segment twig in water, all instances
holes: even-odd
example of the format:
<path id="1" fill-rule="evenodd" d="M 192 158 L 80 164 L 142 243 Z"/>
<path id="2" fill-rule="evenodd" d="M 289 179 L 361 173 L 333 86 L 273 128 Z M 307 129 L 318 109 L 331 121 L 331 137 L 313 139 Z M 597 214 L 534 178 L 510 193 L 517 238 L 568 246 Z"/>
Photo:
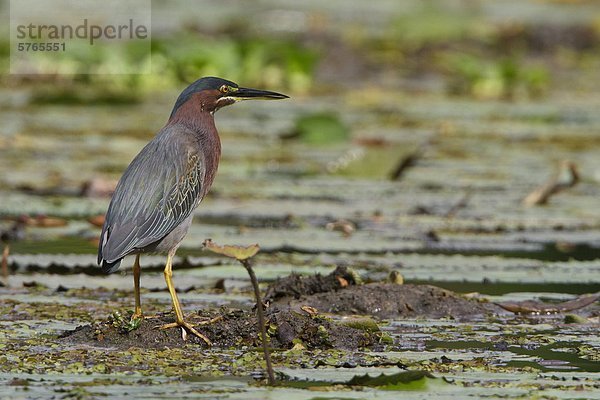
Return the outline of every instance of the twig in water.
<path id="1" fill-rule="evenodd" d="M 600 299 L 600 293 L 593 294 L 580 296 L 576 299 L 556 304 L 550 304 L 537 301 L 529 300 L 518 302 L 504 302 L 494 303 L 501 307 L 516 314 L 551 314 L 572 311 L 582 308 L 591 304 Z"/>
<path id="2" fill-rule="evenodd" d="M 526 206 L 544 205 L 548 202 L 551 196 L 559 192 L 574 186 L 579 182 L 579 174 L 575 163 L 568 161 L 563 161 L 560 166 L 559 171 L 545 184 L 539 187 L 533 191 L 523 199 L 522 204 Z M 565 172 L 567 176 L 565 178 Z"/>

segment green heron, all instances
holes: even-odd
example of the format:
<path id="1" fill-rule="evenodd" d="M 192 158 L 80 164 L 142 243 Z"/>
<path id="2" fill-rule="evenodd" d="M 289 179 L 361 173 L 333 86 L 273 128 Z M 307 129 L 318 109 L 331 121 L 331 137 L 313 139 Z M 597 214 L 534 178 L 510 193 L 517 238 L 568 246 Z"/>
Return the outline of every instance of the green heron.
<path id="1" fill-rule="evenodd" d="M 135 309 L 132 319 L 143 318 L 140 297 L 140 253 L 155 252 L 167 253 L 164 277 L 172 300 L 176 321 L 160 328 L 181 327 L 184 340 L 188 331 L 211 344 L 206 337 L 198 332 L 191 324 L 185 321 L 172 279 L 172 264 L 173 258 L 192 221 L 194 211 L 211 187 L 217 170 L 221 151 L 220 141 L 214 120 L 214 113 L 221 108 L 241 100 L 254 99 L 283 99 L 289 96 L 269 91 L 243 88 L 230 81 L 214 77 L 204 77 L 191 84 L 179 95 L 167 123 L 131 162 L 118 183 L 108 209 L 100 238 L 98 257 L 98 262 L 105 273 L 113 273 L 119 268 L 121 260 L 127 255 L 136 254 L 133 270 L 135 299 Z"/>

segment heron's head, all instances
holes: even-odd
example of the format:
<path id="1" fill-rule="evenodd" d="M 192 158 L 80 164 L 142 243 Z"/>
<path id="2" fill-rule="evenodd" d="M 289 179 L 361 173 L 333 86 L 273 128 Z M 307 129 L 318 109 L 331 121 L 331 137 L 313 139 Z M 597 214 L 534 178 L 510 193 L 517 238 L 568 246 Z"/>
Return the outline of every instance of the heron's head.
<path id="1" fill-rule="evenodd" d="M 259 99 L 280 99 L 289 98 L 286 95 L 270 91 L 239 87 L 236 83 L 221 78 L 213 77 L 203 77 L 190 85 L 180 94 L 172 111 L 171 118 L 176 114 L 180 107 L 189 102 L 193 102 L 200 107 L 201 112 L 213 113 L 223 107 L 242 100 Z"/>

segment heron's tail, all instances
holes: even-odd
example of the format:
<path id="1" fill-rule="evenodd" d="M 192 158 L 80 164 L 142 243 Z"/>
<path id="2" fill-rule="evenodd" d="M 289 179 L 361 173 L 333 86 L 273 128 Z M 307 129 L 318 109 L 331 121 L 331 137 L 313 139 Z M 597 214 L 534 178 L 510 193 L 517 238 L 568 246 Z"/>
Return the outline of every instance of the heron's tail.
<path id="1" fill-rule="evenodd" d="M 108 274 L 116 271 L 119 269 L 120 265 L 122 259 L 119 259 L 113 262 L 109 262 L 105 260 L 102 260 L 101 268 L 103 272 Z"/>

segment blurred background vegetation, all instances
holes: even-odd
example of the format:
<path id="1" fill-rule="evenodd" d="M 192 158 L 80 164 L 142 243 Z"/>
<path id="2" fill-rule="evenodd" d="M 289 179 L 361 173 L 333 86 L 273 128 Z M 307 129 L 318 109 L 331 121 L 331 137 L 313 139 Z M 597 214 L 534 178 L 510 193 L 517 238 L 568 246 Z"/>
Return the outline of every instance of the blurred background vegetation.
<path id="1" fill-rule="evenodd" d="M 0 85 L 3 123 L 0 129 L 0 194 L 3 198 L 0 214 L 10 219 L 24 212 L 84 218 L 104 211 L 111 188 L 133 156 L 164 123 L 179 91 L 200 76 L 217 75 L 244 85 L 289 93 L 293 101 L 239 107 L 216 117 L 224 142 L 224 158 L 213 196 L 229 198 L 283 198 L 302 189 L 289 185 L 290 179 L 332 177 L 378 181 L 398 180 L 403 170 L 402 160 L 429 148 L 423 168 L 407 182 L 434 194 L 447 189 L 450 196 L 458 189 L 497 184 L 512 190 L 522 185 L 513 200 L 547 177 L 558 159 L 576 157 L 592 172 L 597 165 L 591 152 L 598 143 L 594 104 L 598 103 L 600 60 L 600 3 L 592 0 L 404 0 L 263 1 L 257 2 L 211 0 L 199 2 L 153 0 L 151 57 L 134 43 L 123 43 L 98 52 L 85 45 L 71 55 L 56 55 L 37 64 L 37 75 L 9 75 L 8 25 L 0 26 Z M 152 74 L 106 75 L 113 70 L 134 71 L 151 63 Z M 384 203 L 358 204 L 354 211 L 377 213 Z M 408 215 L 411 202 L 399 201 L 400 208 L 387 211 L 396 217 Z M 8 20 L 8 0 L 0 1 L 0 13 Z M 223 211 L 209 201 L 205 216 Z M 315 197 L 321 189 L 314 186 L 300 193 Z M 600 179 L 595 171 L 583 177 L 594 184 Z M 542 161 L 538 146 L 550 144 Z M 490 213 L 513 212 L 481 206 Z M 530 151 L 528 158 L 510 151 Z M 254 186 L 244 183 L 249 175 Z"/>
<path id="2" fill-rule="evenodd" d="M 201 76 L 218 75 L 256 86 L 280 87 L 293 94 L 325 92 L 333 87 L 382 86 L 391 90 L 417 86 L 422 90 L 437 90 L 448 94 L 486 99 L 513 99 L 544 96 L 568 77 L 571 83 L 578 84 L 574 71 L 597 69 L 600 26 L 597 4 L 593 1 L 525 1 L 447 0 L 405 1 L 400 4 L 383 0 L 367 4 L 357 1 L 336 1 L 323 5 L 317 2 L 265 1 L 250 5 L 237 2 L 204 1 L 200 4 L 153 0 L 152 59 L 135 43 L 122 43 L 100 52 L 89 46 L 83 46 L 65 56 L 59 52 L 35 67 L 43 76 L 8 76 L 10 52 L 6 26 L 0 44 L 0 71 L 3 85 L 20 85 L 35 84 L 34 100 L 38 102 L 124 102 L 139 101 L 154 90 L 177 89 Z M 114 70 L 135 72 L 148 63 L 152 64 L 152 75 L 103 75 Z M 3 14 L 8 16 L 8 1 L 1 1 Z"/>

